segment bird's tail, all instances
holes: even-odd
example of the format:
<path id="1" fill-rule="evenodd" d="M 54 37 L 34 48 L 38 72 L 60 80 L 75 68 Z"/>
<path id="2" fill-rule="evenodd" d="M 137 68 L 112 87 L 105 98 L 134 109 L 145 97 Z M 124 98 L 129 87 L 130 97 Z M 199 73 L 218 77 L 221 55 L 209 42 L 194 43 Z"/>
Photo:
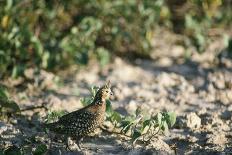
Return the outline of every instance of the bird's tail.
<path id="1" fill-rule="evenodd" d="M 64 127 L 57 122 L 53 122 L 55 123 L 51 123 L 43 124 L 43 128 L 46 132 L 50 131 L 58 133 L 61 131 L 62 131 L 63 128 Z"/>

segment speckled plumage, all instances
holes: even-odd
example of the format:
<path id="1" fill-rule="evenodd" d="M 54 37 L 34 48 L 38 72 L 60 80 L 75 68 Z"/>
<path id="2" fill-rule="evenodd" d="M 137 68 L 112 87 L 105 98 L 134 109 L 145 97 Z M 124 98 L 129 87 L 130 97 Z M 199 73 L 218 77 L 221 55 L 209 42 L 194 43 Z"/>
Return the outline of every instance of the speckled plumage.
<path id="1" fill-rule="evenodd" d="M 57 122 L 51 123 L 46 125 L 49 130 L 59 134 L 61 134 L 65 135 L 69 137 L 74 137 L 78 142 L 78 147 L 79 145 L 79 139 L 93 132 L 103 123 L 105 115 L 106 105 L 106 99 L 108 99 L 112 93 L 110 88 L 109 83 L 99 89 L 96 94 L 92 103 L 89 105 L 83 108 L 65 115 L 60 118 Z"/>

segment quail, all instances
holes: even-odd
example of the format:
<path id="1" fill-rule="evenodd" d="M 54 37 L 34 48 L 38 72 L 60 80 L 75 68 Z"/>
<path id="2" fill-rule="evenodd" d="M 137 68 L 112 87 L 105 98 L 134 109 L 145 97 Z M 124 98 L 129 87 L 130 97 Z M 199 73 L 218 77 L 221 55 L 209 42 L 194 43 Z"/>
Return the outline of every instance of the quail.
<path id="1" fill-rule="evenodd" d="M 98 90 L 92 102 L 92 103 L 85 107 L 76 111 L 74 111 L 63 116 L 59 118 L 57 122 L 46 124 L 46 127 L 51 131 L 58 134 L 65 135 L 66 137 L 75 139 L 78 147 L 81 151 L 80 142 L 83 138 L 84 137 L 93 132 L 99 127 L 101 126 L 104 120 L 106 107 L 106 101 L 112 94 L 112 92 L 110 88 L 110 82 L 108 82 L 102 87 Z"/>

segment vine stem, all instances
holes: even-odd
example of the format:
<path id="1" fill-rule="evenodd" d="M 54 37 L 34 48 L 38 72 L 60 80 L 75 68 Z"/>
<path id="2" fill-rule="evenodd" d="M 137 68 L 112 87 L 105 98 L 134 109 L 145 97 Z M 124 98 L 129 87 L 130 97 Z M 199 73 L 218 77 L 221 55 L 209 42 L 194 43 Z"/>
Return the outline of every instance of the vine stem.
<path id="1" fill-rule="evenodd" d="M 42 105 L 36 106 L 30 106 L 20 110 L 20 112 L 32 110 L 36 109 L 40 109 L 44 108 L 42 109 L 48 110 L 48 109 L 44 104 L 44 102 Z"/>
<path id="2" fill-rule="evenodd" d="M 103 127 L 100 127 L 101 130 L 108 133 L 120 135 L 130 138 L 131 138 L 131 136 L 124 134 L 121 132 L 112 131 L 108 130 Z"/>
<path id="3" fill-rule="evenodd" d="M 153 137 L 159 133 L 161 128 L 159 127 L 157 132 L 152 134 L 150 138 L 147 140 L 143 142 L 147 142 L 146 143 L 150 142 L 150 141 Z"/>
<path id="4" fill-rule="evenodd" d="M 113 130 L 108 130 L 105 128 L 104 127 L 100 127 L 101 130 L 108 133 L 113 134 L 115 134 L 127 137 L 128 138 L 132 139 L 133 138 L 129 135 L 127 135 L 121 132 L 111 131 Z M 160 130 L 160 126 L 157 132 L 152 134 L 150 138 L 147 140 L 146 140 L 143 138 L 142 142 L 147 143 L 156 135 L 159 133 Z M 140 136 L 141 138 L 143 135 L 143 137 L 147 134 L 145 133 Z"/>

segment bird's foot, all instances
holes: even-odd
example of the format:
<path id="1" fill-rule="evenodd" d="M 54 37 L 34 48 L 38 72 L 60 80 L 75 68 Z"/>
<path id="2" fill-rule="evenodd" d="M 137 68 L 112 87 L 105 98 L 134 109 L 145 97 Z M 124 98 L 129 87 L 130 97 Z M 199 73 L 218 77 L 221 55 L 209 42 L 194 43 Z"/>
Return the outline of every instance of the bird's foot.
<path id="1" fill-rule="evenodd" d="M 83 137 L 76 137 L 75 141 L 76 139 L 76 143 L 80 150 L 83 150 L 81 148 L 82 146 L 81 145 L 82 143 L 81 142 L 83 141 Z"/>
<path id="2" fill-rule="evenodd" d="M 67 150 L 72 151 L 82 151 L 82 150 L 79 143 L 75 143 L 74 139 L 73 141 L 69 136 L 67 139 L 66 148 Z"/>

